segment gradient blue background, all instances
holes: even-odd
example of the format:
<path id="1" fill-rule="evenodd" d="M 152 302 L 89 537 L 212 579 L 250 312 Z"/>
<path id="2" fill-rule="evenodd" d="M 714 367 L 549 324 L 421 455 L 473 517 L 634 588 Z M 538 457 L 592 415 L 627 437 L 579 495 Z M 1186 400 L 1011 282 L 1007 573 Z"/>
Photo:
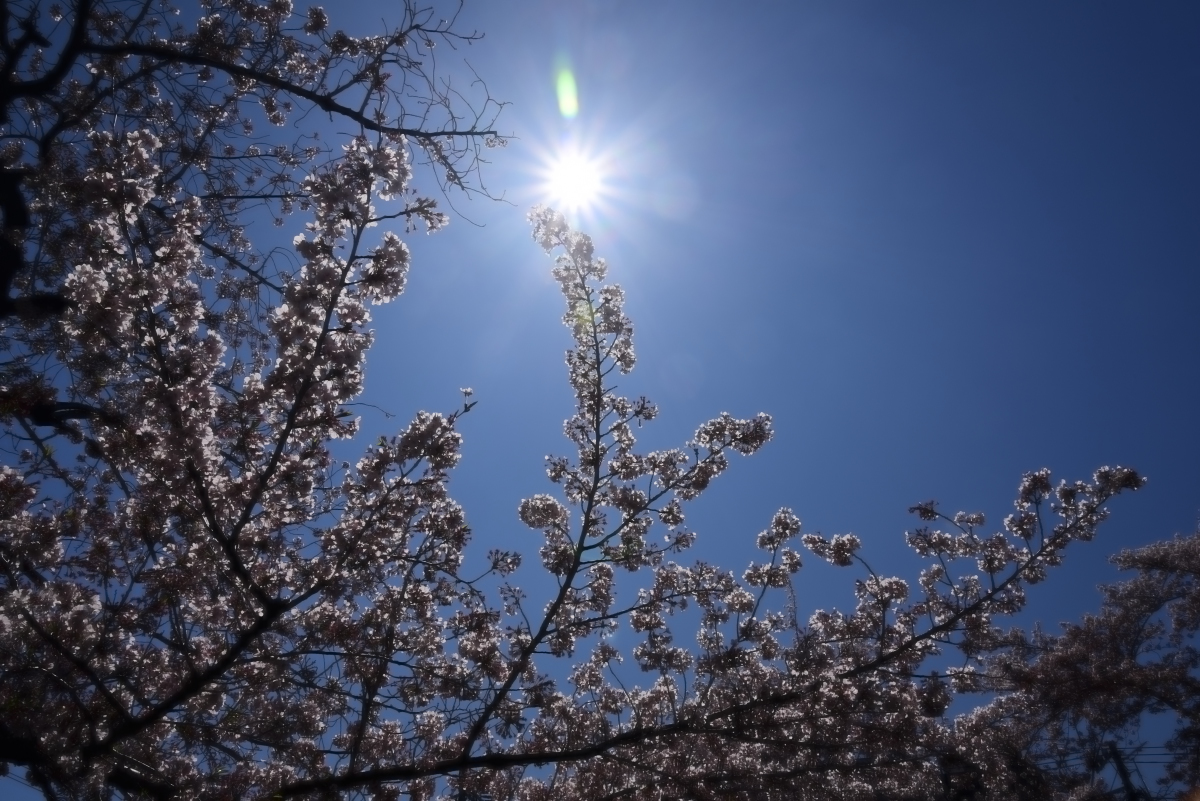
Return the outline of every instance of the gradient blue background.
<path id="1" fill-rule="evenodd" d="M 524 574 L 534 580 L 538 539 L 515 519 L 517 499 L 550 488 L 539 471 L 543 454 L 567 452 L 558 423 L 571 409 L 561 356 L 568 343 L 560 297 L 523 218 L 542 193 L 537 167 L 567 139 L 583 140 L 614 163 L 607 202 L 582 221 L 628 294 L 640 361 L 621 389 L 658 400 L 663 417 L 643 433 L 654 446 L 678 444 L 716 412 L 774 414 L 779 436 L 764 451 L 722 477 L 688 517 L 700 533 L 699 552 L 735 570 L 753 557 L 752 537 L 781 505 L 793 506 L 809 530 L 858 533 L 876 566 L 914 576 L 903 539 L 912 503 L 935 497 L 948 509 L 982 510 L 999 526 L 1022 472 L 1047 466 L 1072 481 L 1107 463 L 1134 466 L 1150 478 L 1144 492 L 1118 499 L 1098 541 L 1071 550 L 1066 566 L 1033 593 L 1035 617 L 1053 625 L 1097 606 L 1096 583 L 1116 577 L 1105 559 L 1118 549 L 1193 531 L 1200 508 L 1200 359 L 1200 7 L 1189 4 L 780 4 L 532 2 L 468 6 L 460 21 L 488 35 L 463 53 L 496 97 L 510 102 L 500 127 L 519 136 L 485 174 L 489 187 L 515 204 L 456 203 L 481 229 L 457 220 L 444 234 L 414 240 L 415 263 L 407 295 L 377 318 L 378 343 L 369 360 L 369 399 L 407 417 L 416 408 L 449 408 L 459 386 L 474 386 L 479 405 L 462 424 L 468 445 L 455 484 L 483 547 L 520 543 L 532 559 Z M 849 599 L 849 577 L 810 561 L 798 578 L 805 609 Z M 556 113 L 554 71 L 570 64 L 579 83 L 580 114 L 569 122 Z"/>
<path id="2" fill-rule="evenodd" d="M 620 388 L 659 401 L 663 417 L 642 433 L 653 448 L 682 444 L 700 422 L 720 412 L 773 414 L 779 434 L 761 454 L 736 464 L 689 513 L 701 555 L 738 572 L 754 557 L 753 538 L 779 506 L 792 506 L 810 531 L 858 533 L 874 566 L 914 579 L 917 565 L 902 543 L 912 503 L 937 497 L 947 509 L 983 510 L 998 527 L 1023 472 L 1048 465 L 1059 478 L 1086 478 L 1103 463 L 1134 466 L 1150 479 L 1145 491 L 1118 499 L 1098 541 L 1071 549 L 1065 566 L 1032 592 L 1029 615 L 1053 627 L 1099 605 L 1096 584 L 1117 577 L 1105 559 L 1116 550 L 1194 530 L 1200 505 L 1200 314 L 1200 7 L 1192 3 L 811 3 L 475 2 L 463 9 L 459 26 L 487 32 L 484 41 L 456 52 L 439 48 L 439 65 L 466 88 L 465 57 L 497 98 L 510 103 L 499 126 L 516 137 L 483 174 L 489 188 L 512 204 L 458 199 L 459 216 L 443 234 L 410 238 L 415 257 L 407 294 L 377 314 L 366 400 L 400 416 L 389 420 L 364 407 L 364 443 L 397 429 L 416 409 L 452 409 L 460 386 L 473 386 L 478 407 L 464 419 L 465 459 L 452 484 L 476 532 L 475 550 L 515 546 L 528 556 L 516 579 L 539 588 L 538 539 L 514 514 L 520 498 L 551 489 L 542 472 L 543 455 L 568 452 L 559 424 L 572 408 L 563 365 L 562 301 L 523 218 L 543 196 L 538 166 L 572 137 L 612 161 L 607 202 L 581 220 L 628 294 L 640 364 Z M 802 612 L 851 602 L 851 576 L 808 560 L 797 580 Z M 557 114 L 553 74 L 563 64 L 574 69 L 581 113 L 569 122 Z M 334 24 L 362 31 L 390 13 L 387 6 L 345 8 L 329 8 Z"/>

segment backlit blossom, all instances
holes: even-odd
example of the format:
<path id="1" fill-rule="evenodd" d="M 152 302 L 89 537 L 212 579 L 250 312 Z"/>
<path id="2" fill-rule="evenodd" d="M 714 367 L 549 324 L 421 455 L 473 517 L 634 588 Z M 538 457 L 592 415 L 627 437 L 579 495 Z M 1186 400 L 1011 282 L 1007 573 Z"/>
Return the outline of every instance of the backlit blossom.
<path id="1" fill-rule="evenodd" d="M 932 500 L 913 507 L 921 522 L 907 541 L 927 566 L 912 583 L 871 562 L 871 536 L 804 534 L 792 509 L 710 531 L 687 505 L 720 486 L 723 473 L 773 439 L 773 419 L 753 410 L 715 415 L 678 446 L 648 450 L 638 441 L 660 412 L 650 400 L 627 392 L 637 358 L 625 294 L 591 239 L 550 208 L 533 208 L 529 221 L 562 293 L 568 407 L 562 453 L 546 457 L 547 488 L 519 502 L 517 520 L 471 517 L 450 491 L 464 452 L 459 420 L 474 408 L 471 389 L 447 412 L 421 411 L 390 432 L 359 432 L 372 318 L 405 291 L 412 256 L 403 236 L 447 224 L 434 198 L 416 191 L 419 176 L 475 190 L 479 148 L 503 143 L 489 126 L 496 104 L 464 105 L 471 90 L 434 68 L 432 45 L 473 41 L 426 7 L 403 3 L 394 27 L 361 37 L 332 27 L 328 13 L 282 0 L 212 0 L 195 11 L 103 0 L 50 11 L 57 28 L 15 3 L 6 31 L 4 238 L 13 299 L 38 297 L 56 312 L 6 327 L 0 406 L 11 458 L 0 473 L 0 760 L 56 798 L 227 798 L 808 799 L 1080 797 L 1095 785 L 1067 759 L 1092 736 L 1122 736 L 1141 714 L 1170 710 L 1182 720 L 1171 746 L 1195 754 L 1195 537 L 1122 554 L 1117 561 L 1137 577 L 1108 589 L 1102 613 L 1054 636 L 1014 631 L 1005 620 L 1025 607 L 1026 585 L 1048 578 L 1074 543 L 1094 538 L 1115 496 L 1143 485 L 1131 469 L 1103 467 L 1089 481 L 1055 482 L 1047 470 L 1025 475 L 1012 514 L 993 532 L 980 513 L 943 514 Z M 849 608 L 810 608 L 795 537 L 824 561 L 855 568 Z M 753 561 L 729 570 L 687 553 L 708 536 L 757 548 Z M 1197 779 L 1194 757 L 1169 767 L 1177 781 Z M 286 227 L 259 240 L 259 221 Z"/>

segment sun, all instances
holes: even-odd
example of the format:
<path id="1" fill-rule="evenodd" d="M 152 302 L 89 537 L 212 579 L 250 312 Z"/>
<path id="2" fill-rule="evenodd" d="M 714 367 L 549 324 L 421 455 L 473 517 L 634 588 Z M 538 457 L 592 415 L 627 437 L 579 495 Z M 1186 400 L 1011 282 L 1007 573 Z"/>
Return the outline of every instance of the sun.
<path id="1" fill-rule="evenodd" d="M 604 170 L 599 160 L 578 150 L 571 149 L 561 152 L 546 165 L 544 189 L 551 206 L 566 214 L 581 214 L 594 210 L 605 193 Z"/>

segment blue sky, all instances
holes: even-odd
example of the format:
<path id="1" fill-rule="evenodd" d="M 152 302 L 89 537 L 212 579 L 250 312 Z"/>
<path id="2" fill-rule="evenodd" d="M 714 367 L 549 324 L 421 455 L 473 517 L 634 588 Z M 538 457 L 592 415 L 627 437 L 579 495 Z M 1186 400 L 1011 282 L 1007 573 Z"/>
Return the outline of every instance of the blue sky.
<path id="1" fill-rule="evenodd" d="M 490 189 L 511 203 L 466 200 L 447 231 L 413 238 L 414 265 L 406 295 L 377 314 L 366 400 L 399 415 L 388 421 L 364 408 L 364 443 L 394 431 L 417 409 L 453 409 L 461 386 L 473 386 L 479 405 L 463 422 L 465 459 L 452 484 L 476 532 L 475 548 L 516 547 L 528 556 L 516 579 L 536 582 L 538 538 L 515 517 L 519 499 L 551 489 L 542 472 L 543 455 L 568 452 L 560 423 L 572 406 L 561 355 L 569 342 L 548 261 L 530 240 L 524 214 L 546 194 L 538 169 L 566 142 L 581 142 L 607 165 L 605 202 L 579 218 L 627 292 L 640 364 L 621 389 L 659 401 L 663 416 L 642 434 L 652 447 L 682 444 L 700 423 L 720 412 L 773 414 L 778 437 L 757 456 L 737 463 L 689 513 L 700 555 L 739 572 L 754 557 L 753 538 L 779 506 L 793 507 L 809 531 L 858 534 L 876 567 L 915 578 L 902 533 L 916 524 L 906 507 L 936 497 L 946 509 L 982 510 L 999 526 L 1022 472 L 1046 466 L 1063 478 L 1084 478 L 1103 463 L 1134 466 L 1150 478 L 1145 491 L 1117 501 L 1098 541 L 1069 551 L 1067 564 L 1032 593 L 1031 616 L 1053 625 L 1097 606 L 1096 583 L 1116 577 L 1105 559 L 1116 550 L 1193 530 L 1200 510 L 1200 147 L 1200 6 L 1188 3 L 905 3 L 527 2 L 468 3 L 460 23 L 487 33 L 484 41 L 455 53 L 439 49 L 440 67 L 456 75 L 463 55 L 507 107 L 499 127 L 517 136 L 483 175 Z M 850 601 L 851 575 L 808 561 L 797 580 L 802 612 Z M 581 108 L 572 121 L 558 114 L 554 74 L 564 65 L 574 71 Z"/>
<path id="2" fill-rule="evenodd" d="M 777 440 L 722 478 L 692 512 L 700 554 L 738 572 L 753 555 L 752 539 L 779 506 L 792 506 L 810 531 L 858 533 L 875 565 L 915 577 L 903 540 L 910 504 L 935 497 L 948 509 L 983 510 L 996 526 L 1008 512 L 1021 472 L 1046 466 L 1065 479 L 1087 478 L 1101 464 L 1133 465 L 1151 479 L 1145 491 L 1119 500 L 1098 541 L 1070 552 L 1066 566 L 1032 594 L 1034 617 L 1053 625 L 1097 606 L 1096 583 L 1116 576 L 1105 561 L 1115 550 L 1193 530 L 1200 510 L 1200 423 L 1195 412 L 1200 375 L 1200 149 L 1200 10 L 1188 4 L 765 4 L 737 9 L 718 3 L 522 3 L 469 5 L 461 20 L 488 38 L 463 52 L 496 97 L 510 102 L 500 126 L 518 136 L 484 176 L 513 206 L 476 201 L 456 205 L 482 228 L 457 220 L 446 232 L 414 242 L 414 267 L 407 295 L 376 318 L 379 343 L 369 362 L 368 399 L 406 416 L 417 408 L 449 408 L 459 386 L 474 386 L 479 405 L 464 422 L 467 454 L 455 482 L 483 550 L 500 541 L 518 544 L 533 558 L 522 573 L 535 574 L 537 538 L 515 519 L 517 499 L 550 488 L 539 470 L 543 454 L 566 452 L 558 423 L 571 410 L 561 357 L 568 341 L 548 263 L 529 239 L 524 214 L 546 194 L 538 169 L 565 142 L 582 142 L 609 167 L 606 200 L 581 220 L 628 294 L 640 361 L 622 389 L 659 401 L 663 417 L 643 433 L 654 446 L 681 444 L 700 422 L 720 412 L 775 415 Z M 850 576 L 810 561 L 798 580 L 804 611 L 849 600 Z M 554 73 L 565 64 L 575 72 L 581 109 L 572 121 L 558 114 Z"/>

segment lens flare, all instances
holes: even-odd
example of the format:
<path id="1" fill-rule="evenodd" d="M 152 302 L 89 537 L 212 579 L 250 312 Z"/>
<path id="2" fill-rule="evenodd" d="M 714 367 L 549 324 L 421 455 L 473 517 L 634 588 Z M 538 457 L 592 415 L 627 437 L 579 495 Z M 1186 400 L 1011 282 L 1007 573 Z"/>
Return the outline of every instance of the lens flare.
<path id="1" fill-rule="evenodd" d="M 574 119 L 578 113 L 579 109 L 578 96 L 575 77 L 569 68 L 561 68 L 558 72 L 556 80 L 556 89 L 559 108 L 561 115 L 567 119 Z"/>

